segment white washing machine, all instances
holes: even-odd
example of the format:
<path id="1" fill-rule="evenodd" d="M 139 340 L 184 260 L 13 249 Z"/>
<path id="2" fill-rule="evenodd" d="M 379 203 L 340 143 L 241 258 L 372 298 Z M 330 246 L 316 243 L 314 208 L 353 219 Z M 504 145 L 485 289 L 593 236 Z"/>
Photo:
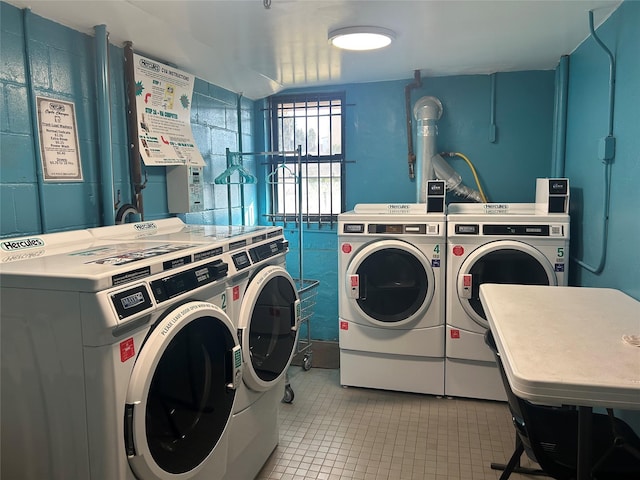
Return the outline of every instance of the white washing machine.
<path id="1" fill-rule="evenodd" d="M 250 243 L 254 240 L 258 241 L 275 236 L 282 236 L 282 227 L 256 226 L 214 225 L 186 224 L 177 217 L 170 218 L 89 229 L 87 231 L 97 238 L 125 240 L 146 238 L 159 241 L 175 242 L 222 243 L 238 240 L 245 244 Z"/>
<path id="2" fill-rule="evenodd" d="M 241 350 L 232 321 L 221 309 L 209 301 L 224 293 L 228 262 L 226 254 L 209 254 L 210 246 L 205 244 L 99 240 L 84 230 L 5 241 L 0 266 L 0 300 L 2 304 L 1 366 L 2 478 L 117 480 L 221 479 L 225 474 L 233 408 L 242 374 Z M 76 237 L 75 246 L 66 239 Z"/>
<path id="3" fill-rule="evenodd" d="M 275 242 L 276 253 L 268 261 L 285 265 L 285 257 L 288 250 L 288 244 L 284 238 L 282 227 L 185 224 L 182 220 L 176 217 L 170 218 L 111 226 L 94 228 L 86 230 L 95 238 L 102 240 L 137 240 L 144 239 L 150 242 L 206 244 L 211 246 L 202 253 L 197 258 L 220 255 L 227 252 L 235 252 L 249 246 L 261 243 L 269 246 L 264 248 L 271 249 Z M 227 290 L 216 302 L 233 320 L 236 316 L 229 310 L 233 290 L 229 286 L 234 284 L 230 277 L 238 271 L 232 269 L 227 277 Z M 238 296 L 237 289 L 235 295 Z"/>
<path id="4" fill-rule="evenodd" d="M 279 442 L 278 408 L 284 393 L 285 376 L 295 351 L 301 312 L 297 286 L 285 269 L 285 255 L 289 247 L 281 234 L 259 244 L 255 244 L 231 253 L 229 306 L 242 348 L 244 361 L 243 370 L 243 385 L 239 388 L 233 416 L 229 450 L 229 459 L 226 480 L 254 479 Z"/>
<path id="5" fill-rule="evenodd" d="M 484 344 L 484 333 L 489 326 L 479 298 L 479 286 L 484 283 L 551 285 L 567 285 L 569 249 L 569 216 L 565 214 L 536 214 L 536 204 L 449 204 L 447 219 L 447 273 L 445 395 L 506 401 L 506 395 L 492 353 Z"/>
<path id="6" fill-rule="evenodd" d="M 340 382 L 344 385 L 440 395 L 444 394 L 445 264 L 446 234 L 444 214 L 425 213 L 425 204 L 356 205 L 355 210 L 338 215 L 339 333 L 340 361 Z"/>
<path id="7" fill-rule="evenodd" d="M 244 362 L 243 379 L 238 388 L 230 426 L 228 468 L 226 478 L 230 480 L 254 478 L 279 442 L 278 408 L 284 392 L 284 378 L 295 349 L 300 312 L 296 285 L 285 269 L 288 246 L 281 227 L 251 226 L 187 225 L 177 218 L 99 228 L 90 230 L 98 238 L 133 239 L 142 238 L 148 241 L 204 243 L 211 245 L 211 251 L 224 251 L 229 257 L 229 270 L 224 294 L 215 301 L 231 318 L 242 348 Z"/>

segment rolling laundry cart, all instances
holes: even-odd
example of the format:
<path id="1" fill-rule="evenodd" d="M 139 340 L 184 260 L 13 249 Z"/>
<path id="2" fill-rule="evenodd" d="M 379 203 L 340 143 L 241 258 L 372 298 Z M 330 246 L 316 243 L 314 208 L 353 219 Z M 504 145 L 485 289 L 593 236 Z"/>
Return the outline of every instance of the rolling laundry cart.
<path id="1" fill-rule="evenodd" d="M 310 369 L 312 365 L 311 336 L 310 329 L 310 321 L 313 315 L 316 303 L 317 289 L 320 281 L 307 279 L 303 280 L 295 279 L 298 286 L 298 292 L 301 304 L 300 327 L 305 327 L 305 338 L 298 338 L 295 355 L 304 353 L 302 368 L 306 371 Z"/>
<path id="2" fill-rule="evenodd" d="M 300 319 L 300 328 L 305 327 L 306 331 L 305 338 L 298 338 L 296 349 L 294 355 L 304 353 L 302 365 L 303 370 L 307 371 L 311 369 L 312 365 L 312 358 L 310 325 L 310 321 L 313 315 L 316 302 L 317 290 L 319 284 L 319 280 L 302 280 L 296 279 L 300 301 L 301 312 Z M 286 375 L 284 395 L 282 401 L 285 403 L 291 403 L 295 396 L 294 392 L 290 384 L 288 374 Z"/>
<path id="3" fill-rule="evenodd" d="M 319 281 L 305 278 L 303 266 L 303 221 L 302 202 L 303 194 L 300 174 L 302 170 L 301 153 L 300 144 L 294 152 L 286 152 L 282 158 L 286 159 L 286 154 L 295 153 L 296 159 L 296 164 L 293 170 L 284 161 L 275 167 L 267 177 L 267 182 L 272 188 L 272 195 L 277 194 L 277 189 L 290 184 L 294 188 L 297 199 L 292 212 L 298 227 L 299 274 L 296 280 L 301 310 L 299 328 L 305 328 L 305 338 L 298 338 L 294 355 L 304 353 L 302 367 L 307 372 L 312 366 L 311 318 L 314 312 Z M 291 403 L 295 396 L 287 373 L 284 394 L 282 401 L 286 403 Z M 287 218 L 286 205 L 283 209 L 283 218 L 285 222 Z"/>
<path id="4" fill-rule="evenodd" d="M 298 338 L 294 355 L 304 353 L 302 367 L 307 372 L 312 366 L 311 318 L 314 312 L 319 281 L 305 278 L 303 268 L 303 224 L 302 201 L 303 195 L 300 174 L 302 167 L 300 144 L 295 151 L 234 152 L 226 150 L 228 169 L 215 179 L 215 183 L 226 184 L 244 184 L 255 183 L 255 178 L 242 168 L 242 156 L 260 156 L 272 158 L 267 164 L 276 166 L 266 177 L 266 183 L 271 189 L 271 195 L 280 196 L 282 203 L 282 214 L 272 220 L 281 220 L 285 223 L 293 217 L 298 227 L 299 259 L 299 269 L 298 276 L 295 280 L 300 301 L 300 320 L 298 328 L 304 328 L 305 332 L 304 338 Z M 295 397 L 287 374 L 283 403 L 291 403 Z M 295 192 L 295 199 L 293 207 L 289 208 L 291 202 L 287 203 L 287 193 Z M 287 158 L 295 157 L 296 161 L 287 163 Z M 281 159 L 280 163 L 275 165 L 274 158 Z"/>

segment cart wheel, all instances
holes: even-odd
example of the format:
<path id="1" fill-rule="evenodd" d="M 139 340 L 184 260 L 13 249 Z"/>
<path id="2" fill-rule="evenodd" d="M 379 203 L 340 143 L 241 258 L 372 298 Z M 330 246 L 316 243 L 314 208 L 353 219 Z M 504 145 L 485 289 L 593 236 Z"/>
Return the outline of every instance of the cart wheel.
<path id="1" fill-rule="evenodd" d="M 295 395 L 293 390 L 290 385 L 286 384 L 285 389 L 284 395 L 282 401 L 284 403 L 292 403 L 294 399 Z"/>
<path id="2" fill-rule="evenodd" d="M 303 361 L 303 369 L 306 371 L 310 370 L 312 366 L 311 358 L 309 355 L 305 355 Z"/>

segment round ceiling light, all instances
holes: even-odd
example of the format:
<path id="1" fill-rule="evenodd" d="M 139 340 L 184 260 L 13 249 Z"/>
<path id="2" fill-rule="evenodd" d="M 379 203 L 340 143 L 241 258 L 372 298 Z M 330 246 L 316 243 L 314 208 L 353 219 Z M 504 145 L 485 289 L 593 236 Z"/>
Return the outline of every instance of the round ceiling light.
<path id="1" fill-rule="evenodd" d="M 391 30 L 380 27 L 364 26 L 350 27 L 337 29 L 329 32 L 329 41 L 335 46 L 342 49 L 359 51 L 379 49 L 389 45 L 395 37 L 395 33 Z"/>

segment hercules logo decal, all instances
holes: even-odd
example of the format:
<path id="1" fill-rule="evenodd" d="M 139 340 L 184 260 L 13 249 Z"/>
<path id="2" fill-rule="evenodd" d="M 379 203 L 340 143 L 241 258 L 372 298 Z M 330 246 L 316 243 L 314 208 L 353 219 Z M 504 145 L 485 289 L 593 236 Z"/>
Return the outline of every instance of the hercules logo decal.
<path id="1" fill-rule="evenodd" d="M 157 225 L 153 222 L 148 222 L 144 223 L 141 223 L 135 224 L 134 228 L 137 230 L 141 231 L 152 230 L 157 229 Z"/>
<path id="2" fill-rule="evenodd" d="M 13 241 L 9 240 L 3 241 L 0 245 L 3 250 L 7 251 L 11 251 L 27 249 L 33 248 L 44 247 L 45 245 L 44 241 L 39 238 L 29 238 Z"/>

